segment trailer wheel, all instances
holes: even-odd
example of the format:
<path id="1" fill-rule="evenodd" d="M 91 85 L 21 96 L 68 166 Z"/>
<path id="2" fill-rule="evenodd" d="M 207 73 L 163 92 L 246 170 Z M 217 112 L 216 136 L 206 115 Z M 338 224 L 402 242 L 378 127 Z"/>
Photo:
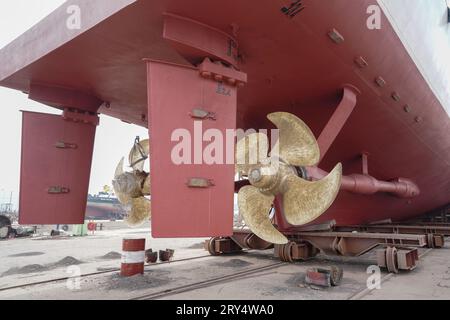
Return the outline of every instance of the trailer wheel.
<path id="1" fill-rule="evenodd" d="M 10 230 L 11 222 L 9 218 L 3 215 L 0 215 L 0 239 L 5 239 L 9 236 Z"/>
<path id="2" fill-rule="evenodd" d="M 294 261 L 292 254 L 292 248 L 297 244 L 294 242 L 290 242 L 286 244 L 280 245 L 279 256 L 280 260 L 284 262 L 286 262 L 293 263 Z"/>
<path id="3" fill-rule="evenodd" d="M 0 228 L 7 227 L 11 226 L 11 222 L 9 218 L 3 215 L 0 215 Z"/>
<path id="4" fill-rule="evenodd" d="M 214 256 L 220 255 L 220 253 L 215 251 L 215 241 L 220 239 L 220 237 L 214 237 L 210 239 L 208 243 L 208 250 L 211 255 Z"/>
<path id="5" fill-rule="evenodd" d="M 9 227 L 7 226 L 5 226 L 0 228 L 0 239 L 6 239 L 8 237 L 9 233 Z"/>
<path id="6" fill-rule="evenodd" d="M 397 253 L 397 249 L 394 247 L 388 247 L 386 250 L 386 262 L 387 268 L 390 273 L 398 273 L 399 271 L 398 266 Z"/>

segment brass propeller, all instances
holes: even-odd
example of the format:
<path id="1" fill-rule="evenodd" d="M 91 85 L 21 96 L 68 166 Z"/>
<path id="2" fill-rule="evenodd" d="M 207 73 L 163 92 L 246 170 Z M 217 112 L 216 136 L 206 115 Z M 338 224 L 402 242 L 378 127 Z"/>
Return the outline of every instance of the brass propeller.
<path id="1" fill-rule="evenodd" d="M 277 244 L 284 244 L 288 242 L 287 238 L 272 225 L 269 214 L 275 196 L 281 195 L 282 205 L 286 221 L 292 225 L 302 225 L 312 222 L 325 212 L 335 200 L 341 184 L 342 166 L 340 162 L 329 175 L 320 181 L 311 182 L 300 176 L 296 167 L 313 166 L 318 164 L 320 157 L 319 147 L 313 134 L 306 124 L 296 116 L 286 112 L 279 112 L 268 115 L 268 119 L 276 125 L 279 130 L 279 139 L 276 145 L 272 148 L 270 157 L 267 156 L 268 144 L 268 139 L 266 135 L 261 133 L 252 134 L 238 141 L 236 149 L 237 167 L 238 171 L 247 175 L 251 185 L 241 188 L 238 195 L 238 205 L 246 224 L 259 237 L 269 242 Z M 251 161 L 257 156 L 265 153 L 264 157 L 259 157 L 257 162 Z M 247 159 L 244 164 L 241 159 Z"/>
<path id="2" fill-rule="evenodd" d="M 259 159 L 267 157 L 269 147 L 268 144 L 268 140 L 266 135 L 262 133 L 252 133 L 252 134 L 245 136 L 240 140 L 238 142 L 236 148 L 236 172 L 246 173 L 249 169 L 252 164 L 257 164 Z M 254 151 L 257 150 L 257 152 L 250 152 L 250 150 Z"/>
<path id="3" fill-rule="evenodd" d="M 145 162 L 149 155 L 149 140 L 138 141 L 138 138 L 130 152 L 129 157 L 130 166 L 134 170 L 131 172 L 124 172 L 123 168 L 124 164 L 124 158 L 121 159 L 116 169 L 114 179 L 112 183 L 115 193 L 121 204 L 125 206 L 127 212 L 127 216 L 125 220 L 129 226 L 138 226 L 145 222 L 145 220 L 151 218 L 151 212 L 150 201 L 145 196 L 150 195 L 150 175 L 143 170 Z"/>
<path id="4" fill-rule="evenodd" d="M 149 139 L 141 141 L 137 140 L 134 145 L 129 154 L 129 162 L 131 169 L 132 167 L 134 171 L 143 171 L 145 162 L 148 159 L 149 155 Z"/>

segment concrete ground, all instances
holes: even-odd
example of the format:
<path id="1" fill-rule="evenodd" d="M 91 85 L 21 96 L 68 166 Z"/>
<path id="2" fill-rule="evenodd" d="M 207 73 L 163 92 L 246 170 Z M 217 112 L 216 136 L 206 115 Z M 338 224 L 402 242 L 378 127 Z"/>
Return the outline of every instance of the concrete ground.
<path id="1" fill-rule="evenodd" d="M 363 298 L 370 300 L 381 300 L 379 299 L 390 300 L 400 299 L 404 300 L 419 299 L 435 300 L 450 299 L 450 246 L 448 242 L 444 248 L 432 250 L 423 257 L 417 269 L 409 273 L 394 276 L 383 284 L 381 290 L 375 290 Z"/>
<path id="2" fill-rule="evenodd" d="M 81 238 L 37 239 L 19 239 L 0 242 L 0 299 L 132 299 L 144 295 L 166 292 L 164 299 L 229 299 L 233 300 L 250 299 L 266 300 L 279 299 L 293 299 L 330 300 L 355 298 L 362 299 L 450 299 L 450 245 L 428 252 L 416 269 L 409 273 L 405 272 L 392 276 L 381 284 L 381 289 L 365 292 L 368 277 L 367 268 L 377 263 L 374 251 L 359 258 L 329 257 L 320 255 L 312 260 L 290 264 L 284 264 L 239 278 L 176 294 L 167 294 L 167 291 L 196 283 L 266 266 L 271 266 L 279 261 L 273 257 L 273 251 L 255 252 L 248 252 L 237 255 L 213 257 L 207 255 L 202 246 L 203 239 L 151 239 L 148 226 L 137 229 L 131 229 L 106 225 L 106 230 L 99 232 L 95 235 Z M 81 278 L 79 288 L 73 288 L 73 282 L 62 281 L 30 286 L 9 290 L 1 290 L 7 287 L 68 276 L 68 267 L 75 265 L 80 268 L 81 274 L 96 272 L 120 267 L 121 242 L 124 237 L 145 237 L 147 241 L 147 248 L 160 249 L 172 248 L 176 250 L 174 262 L 147 266 L 145 275 L 128 278 L 121 278 L 117 271 Z M 340 286 L 325 289 L 306 285 L 304 281 L 306 270 L 312 267 L 328 267 L 336 264 L 344 269 L 344 277 Z M 185 261 L 178 260 L 192 257 L 199 258 Z M 383 270 L 382 277 L 386 277 L 387 273 Z M 426 249 L 419 249 L 423 254 Z"/>
<path id="3" fill-rule="evenodd" d="M 47 280 L 69 276 L 67 268 L 72 265 L 79 266 L 82 274 L 91 273 L 120 267 L 120 263 L 123 238 L 146 238 L 146 249 L 163 250 L 167 248 L 176 250 L 176 255 L 178 259 L 200 255 L 205 255 L 203 248 L 203 239 L 153 239 L 150 234 L 150 224 L 135 228 L 129 228 L 122 222 L 104 222 L 105 227 L 104 231 L 96 231 L 94 235 L 83 237 L 59 237 L 41 236 L 30 238 L 21 238 L 4 241 L 0 241 L 0 288 Z M 50 229 L 46 227 L 40 227 L 38 232 L 49 233 Z"/>

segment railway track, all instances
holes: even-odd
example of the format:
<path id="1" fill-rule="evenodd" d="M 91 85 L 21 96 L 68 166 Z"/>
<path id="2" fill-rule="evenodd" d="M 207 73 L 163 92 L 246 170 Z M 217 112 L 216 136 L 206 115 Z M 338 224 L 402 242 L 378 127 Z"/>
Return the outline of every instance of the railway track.
<path id="1" fill-rule="evenodd" d="M 215 285 L 221 283 L 236 280 L 247 278 L 251 276 L 256 275 L 262 272 L 271 270 L 289 264 L 285 262 L 278 262 L 272 264 L 260 267 L 249 269 L 244 271 L 238 272 L 223 276 L 218 277 L 211 279 L 173 288 L 131 298 L 130 300 L 150 300 L 162 298 L 186 292 L 193 291 L 198 289 L 207 287 Z"/>
<path id="2" fill-rule="evenodd" d="M 55 283 L 63 281 L 68 281 L 66 280 L 70 279 L 74 277 L 69 276 L 67 277 L 55 278 L 53 279 L 40 281 L 24 284 L 19 285 L 0 288 L 0 292 L 4 292 L 6 291 L 28 287 L 45 284 Z M 149 271 L 154 265 L 170 264 L 182 262 L 189 261 L 210 257 L 212 256 L 208 254 L 202 256 L 187 258 L 172 261 L 168 262 L 160 262 L 149 265 L 145 267 L 145 271 Z M 99 275 L 117 272 L 121 270 L 119 268 L 112 269 L 90 273 L 80 275 L 80 278 L 84 278 Z"/>
<path id="3" fill-rule="evenodd" d="M 204 288 L 231 281 L 241 280 L 252 277 L 270 274 L 269 271 L 290 264 L 285 262 L 276 262 L 271 264 L 259 267 L 253 268 L 206 280 L 196 282 L 159 291 L 141 295 L 130 298 L 130 300 L 150 300 L 168 297 L 187 292 L 193 291 Z M 0 288 L 0 292 L 46 284 L 56 283 L 67 280 L 73 277 L 62 277 L 53 279 L 8 287 Z M 150 271 L 153 266 L 157 265 L 178 263 L 188 261 L 203 259 L 212 256 L 208 254 L 200 256 L 176 260 L 169 262 L 161 262 L 146 266 L 145 271 Z M 361 288 L 360 290 L 348 296 L 346 299 L 351 300 L 358 300 L 369 294 L 372 290 L 365 288 Z M 114 269 L 84 274 L 79 277 L 83 278 L 120 271 L 120 268 L 114 268 Z M 390 273 L 381 278 L 381 283 L 385 282 L 395 276 L 395 274 Z M 429 249 L 420 255 L 420 259 L 433 250 Z"/>
<path id="4" fill-rule="evenodd" d="M 258 275 L 258 276 L 263 275 L 262 272 L 271 270 L 290 264 L 286 262 L 278 262 L 266 266 L 250 269 L 211 279 L 173 288 L 131 298 L 130 300 L 150 300 L 163 298 L 203 288 L 230 281 L 239 280 Z M 365 288 L 351 295 L 346 299 L 351 300 L 359 300 L 371 292 L 370 289 Z M 396 275 L 393 273 L 389 273 L 381 279 L 382 283 L 387 281 Z M 434 249 L 429 249 L 419 255 L 420 260 Z"/>

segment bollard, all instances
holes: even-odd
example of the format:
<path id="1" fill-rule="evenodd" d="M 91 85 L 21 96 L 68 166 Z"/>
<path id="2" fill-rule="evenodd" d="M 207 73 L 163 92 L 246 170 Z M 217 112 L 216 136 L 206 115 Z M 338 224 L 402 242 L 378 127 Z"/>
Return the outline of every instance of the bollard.
<path id="1" fill-rule="evenodd" d="M 123 243 L 121 265 L 121 276 L 128 277 L 144 273 L 145 249 L 145 239 L 123 239 Z"/>

